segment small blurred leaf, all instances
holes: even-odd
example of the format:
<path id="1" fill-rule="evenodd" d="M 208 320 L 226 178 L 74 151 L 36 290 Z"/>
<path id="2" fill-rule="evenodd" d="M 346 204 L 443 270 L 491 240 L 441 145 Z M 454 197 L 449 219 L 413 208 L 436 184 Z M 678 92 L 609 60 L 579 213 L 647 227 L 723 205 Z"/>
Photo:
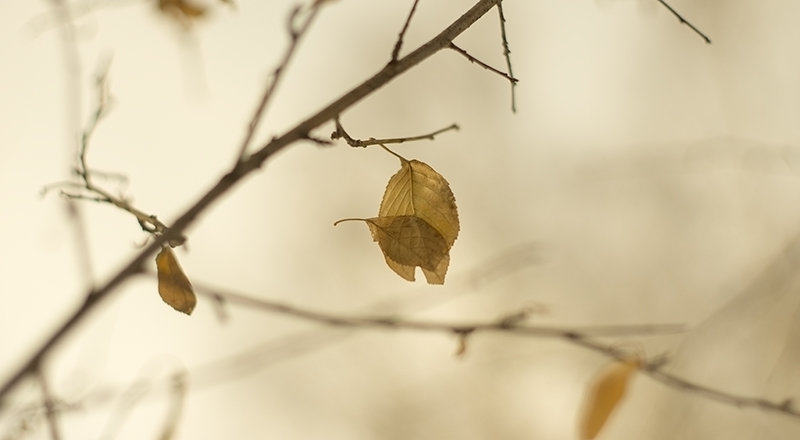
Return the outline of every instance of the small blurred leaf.
<path id="1" fill-rule="evenodd" d="M 161 12 L 185 27 L 190 26 L 194 20 L 201 18 L 207 15 L 208 11 L 206 7 L 197 5 L 188 0 L 158 0 L 158 7 Z"/>
<path id="2" fill-rule="evenodd" d="M 197 301 L 190 282 L 180 266 L 171 248 L 167 246 L 162 248 L 161 252 L 157 255 L 156 260 L 158 279 L 158 290 L 162 300 L 176 310 L 189 315 L 192 313 Z"/>
<path id="3" fill-rule="evenodd" d="M 639 368 L 642 361 L 638 358 L 632 358 L 624 362 L 616 362 L 602 371 L 593 381 L 587 391 L 584 403 L 584 408 L 580 423 L 580 439 L 585 440 L 594 439 L 604 426 L 610 416 L 624 396 L 629 382 L 633 373 Z"/>

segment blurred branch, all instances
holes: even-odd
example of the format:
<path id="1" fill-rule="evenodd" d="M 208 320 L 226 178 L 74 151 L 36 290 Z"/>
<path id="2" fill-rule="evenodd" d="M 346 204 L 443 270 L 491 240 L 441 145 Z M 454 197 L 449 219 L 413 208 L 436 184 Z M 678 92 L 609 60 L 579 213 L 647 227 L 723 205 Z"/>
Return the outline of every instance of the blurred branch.
<path id="1" fill-rule="evenodd" d="M 414 0 L 412 7 L 408 16 L 399 34 L 391 55 L 390 63 L 396 62 L 403 44 L 404 36 L 408 29 L 411 20 L 416 10 L 419 0 Z"/>
<path id="2" fill-rule="evenodd" d="M 466 350 L 468 338 L 478 333 L 502 333 L 533 337 L 561 339 L 565 341 L 623 362 L 630 359 L 630 353 L 619 348 L 619 344 L 607 344 L 593 339 L 598 337 L 643 335 L 682 332 L 685 326 L 672 324 L 656 325 L 622 325 L 561 327 L 524 325 L 524 321 L 537 310 L 526 308 L 488 322 L 467 322 L 453 323 L 404 319 L 392 316 L 352 316 L 332 314 L 247 296 L 195 283 L 196 290 L 200 294 L 222 297 L 231 303 L 247 307 L 336 327 L 342 327 L 404 331 L 417 331 L 454 334 L 458 339 L 456 355 L 461 356 Z M 705 386 L 664 371 L 667 357 L 658 356 L 642 364 L 641 372 L 654 380 L 674 389 L 737 407 L 750 407 L 770 412 L 776 412 L 800 419 L 800 410 L 794 408 L 792 399 L 775 402 L 763 398 L 744 396 Z"/>
<path id="3" fill-rule="evenodd" d="M 43 398 L 44 404 L 44 410 L 50 434 L 52 440 L 60 440 L 61 438 L 60 430 L 58 426 L 57 415 L 56 411 L 54 409 L 54 404 L 55 400 L 50 390 L 47 378 L 41 366 L 41 364 L 37 370 L 37 379 L 39 383 Z"/>
<path id="4" fill-rule="evenodd" d="M 459 130 L 460 128 L 457 124 L 453 123 L 451 125 L 428 134 L 407 137 L 378 139 L 370 138 L 366 140 L 356 139 L 350 136 L 341 125 L 339 117 L 335 118 L 336 129 L 331 135 L 331 139 L 335 139 L 343 138 L 350 147 L 366 147 L 371 145 L 394 144 L 420 140 L 435 140 L 436 135 L 452 130 Z"/>
<path id="5" fill-rule="evenodd" d="M 664 0 L 656 0 L 661 4 L 671 13 L 678 19 L 680 23 L 685 24 L 704 40 L 707 44 L 711 44 L 711 39 L 690 22 L 687 20 Z"/>
<path id="6" fill-rule="evenodd" d="M 301 140 L 307 139 L 311 130 L 330 120 L 389 82 L 448 46 L 450 42 L 468 28 L 501 0 L 478 0 L 475 4 L 460 17 L 429 41 L 407 55 L 385 66 L 371 77 L 333 102 L 299 123 L 283 135 L 273 139 L 245 159 L 238 162 L 233 169 L 226 174 L 175 220 L 173 226 L 157 237 L 108 280 L 86 296 L 86 300 L 63 321 L 42 343 L 18 368 L 12 370 L 10 376 L 0 387 L 0 408 L 6 395 L 31 373 L 56 345 L 106 299 L 129 277 L 141 271 L 145 263 L 163 244 L 181 237 L 182 232 L 215 202 L 228 192 L 247 175 L 259 169 L 265 161 L 277 152 Z M 270 86 L 264 94 L 269 94 Z"/>
<path id="7" fill-rule="evenodd" d="M 685 331 L 684 325 L 671 324 L 657 325 L 650 324 L 640 325 L 624 325 L 557 327 L 523 325 L 522 321 L 530 315 L 531 311 L 527 308 L 489 322 L 472 322 L 452 323 L 410 320 L 389 316 L 338 315 L 330 313 L 317 311 L 244 295 L 194 282 L 193 286 L 198 294 L 223 298 L 230 303 L 327 325 L 342 327 L 367 328 L 379 328 L 397 330 L 409 330 L 452 333 L 457 335 L 484 332 L 502 332 L 532 336 L 561 338 L 571 340 L 576 337 L 602 337 L 673 333 Z"/>
<path id="8" fill-rule="evenodd" d="M 665 356 L 659 356 L 654 359 L 643 363 L 640 371 L 652 379 L 674 389 L 688 393 L 692 393 L 704 398 L 740 408 L 755 408 L 763 411 L 779 413 L 795 418 L 800 419 L 800 410 L 794 407 L 793 401 L 790 397 L 780 401 L 771 401 L 767 399 L 740 395 L 702 385 L 664 371 L 663 368 L 668 360 Z M 613 358 L 622 362 L 631 358 L 629 354 L 615 347 L 598 342 L 579 334 L 575 334 L 570 337 L 572 343 Z"/>
<path id="9" fill-rule="evenodd" d="M 244 137 L 239 147 L 236 162 L 236 166 L 245 159 L 247 149 L 262 118 L 263 114 L 279 83 L 292 57 L 296 51 L 300 40 L 310 27 L 316 16 L 322 3 L 318 1 L 314 3 L 307 15 L 299 25 L 296 22 L 302 11 L 301 7 L 297 6 L 291 11 L 287 20 L 287 29 L 290 39 L 289 45 L 287 47 L 282 58 L 273 72 L 272 77 L 266 90 L 262 95 L 261 99 L 251 119 Z"/>
<path id="10" fill-rule="evenodd" d="M 65 113 L 67 118 L 68 136 L 67 144 L 70 151 L 77 147 L 72 136 L 81 129 L 79 117 L 82 111 L 82 103 L 80 91 L 81 65 L 75 26 L 72 19 L 72 6 L 67 0 L 51 0 L 53 13 L 61 22 L 61 40 L 64 66 L 65 70 L 65 88 L 66 100 Z M 74 237 L 76 249 L 76 261 L 83 276 L 85 284 L 91 289 L 94 278 L 89 248 L 89 242 L 85 224 L 80 210 L 72 200 L 66 200 L 67 214 L 74 232 Z"/>

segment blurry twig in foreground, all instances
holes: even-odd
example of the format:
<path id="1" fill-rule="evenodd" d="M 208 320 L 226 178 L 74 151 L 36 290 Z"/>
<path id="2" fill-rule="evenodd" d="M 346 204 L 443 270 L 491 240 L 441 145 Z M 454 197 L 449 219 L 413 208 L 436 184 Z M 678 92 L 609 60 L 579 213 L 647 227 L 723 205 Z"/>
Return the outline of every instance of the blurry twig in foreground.
<path id="1" fill-rule="evenodd" d="M 54 399 L 48 383 L 48 380 L 41 366 L 37 369 L 38 379 L 42 393 L 44 404 L 44 410 L 50 434 L 51 440 L 60 440 L 61 438 L 57 417 L 57 413 L 54 408 L 55 408 Z"/>
<path id="2" fill-rule="evenodd" d="M 339 315 L 322 312 L 220 290 L 201 285 L 195 285 L 197 292 L 201 294 L 223 297 L 231 303 L 314 322 L 335 327 L 451 333 L 458 337 L 459 351 L 463 350 L 468 338 L 477 333 L 497 332 L 523 336 L 560 339 L 623 362 L 630 357 L 629 353 L 620 349 L 618 344 L 607 344 L 593 339 L 599 337 L 679 332 L 685 330 L 681 325 L 622 325 L 561 327 L 523 325 L 520 320 L 502 317 L 498 320 L 483 322 L 441 322 L 403 319 L 392 316 L 377 317 L 373 316 Z M 661 370 L 666 362 L 664 356 L 657 356 L 654 360 L 643 362 L 640 371 L 666 386 L 737 407 L 750 407 L 771 412 L 776 412 L 800 419 L 800 410 L 794 408 L 791 399 L 775 402 L 766 399 L 739 395 L 699 384 Z"/>
<path id="3" fill-rule="evenodd" d="M 664 0 L 655 0 L 660 3 L 679 20 L 679 22 L 686 25 L 702 38 L 707 44 L 711 44 L 711 39 L 690 22 L 687 20 Z"/>

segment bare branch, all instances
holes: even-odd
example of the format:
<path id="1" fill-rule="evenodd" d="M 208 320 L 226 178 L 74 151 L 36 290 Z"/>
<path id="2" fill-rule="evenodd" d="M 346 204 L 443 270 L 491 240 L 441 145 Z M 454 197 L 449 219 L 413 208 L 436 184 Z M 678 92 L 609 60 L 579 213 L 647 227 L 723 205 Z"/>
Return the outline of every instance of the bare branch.
<path id="1" fill-rule="evenodd" d="M 289 44 L 286 49 L 282 58 L 273 72 L 272 77 L 251 119 L 244 137 L 239 147 L 236 162 L 236 166 L 245 159 L 248 147 L 262 118 L 264 112 L 297 48 L 300 40 L 310 27 L 316 16 L 322 3 L 318 1 L 314 3 L 304 20 L 298 26 L 296 21 L 302 10 L 300 6 L 295 7 L 290 13 L 287 22 L 287 29 L 290 39 Z"/>
<path id="2" fill-rule="evenodd" d="M 404 35 L 407 31 L 408 27 L 417 7 L 419 0 L 414 0 L 411 10 L 399 34 L 391 55 L 390 63 L 396 62 L 403 44 Z"/>
<path id="3" fill-rule="evenodd" d="M 478 64 L 480 66 L 505 78 L 511 83 L 512 87 L 519 81 L 518 79 L 483 62 L 471 55 L 465 50 L 461 48 L 453 43 L 448 47 L 453 50 L 467 58 L 470 62 Z"/>
<path id="4" fill-rule="evenodd" d="M 674 333 L 685 331 L 684 325 L 672 324 L 656 325 L 652 324 L 636 325 L 583 326 L 561 327 L 523 325 L 521 321 L 536 311 L 528 308 L 509 314 L 488 322 L 471 322 L 451 323 L 402 319 L 395 316 L 363 316 L 359 315 L 349 316 L 317 311 L 235 293 L 206 285 L 202 283 L 193 282 L 197 294 L 225 298 L 229 303 L 331 326 L 399 330 L 411 330 L 427 332 L 452 333 L 457 334 L 487 332 L 501 332 L 538 337 L 562 338 L 571 341 L 576 338 L 622 336 Z"/>
<path id="5" fill-rule="evenodd" d="M 503 53 L 506 60 L 508 73 L 508 77 L 514 78 L 510 55 L 511 53 L 506 33 L 505 25 L 506 21 L 503 10 L 501 1 L 496 4 L 499 15 Z M 511 89 L 511 106 L 512 112 L 516 113 L 516 81 L 512 81 L 510 85 Z"/>
<path id="6" fill-rule="evenodd" d="M 698 35 L 708 44 L 712 43 L 711 39 L 690 22 L 687 20 L 664 0 L 656 0 L 661 4 L 679 20 L 679 22 L 686 25 L 691 29 Z"/>
<path id="7" fill-rule="evenodd" d="M 115 292 L 120 285 L 131 276 L 141 271 L 145 263 L 163 244 L 180 237 L 182 232 L 216 201 L 231 190 L 240 180 L 261 167 L 264 162 L 274 154 L 300 140 L 306 139 L 311 130 L 330 120 L 389 82 L 446 47 L 454 39 L 497 4 L 501 0 L 478 0 L 469 10 L 429 41 L 396 62 L 385 66 L 373 76 L 297 125 L 282 136 L 273 139 L 257 151 L 240 162 L 175 220 L 173 226 L 157 237 L 136 255 L 118 272 L 86 298 L 85 302 L 70 314 L 19 367 L 13 370 L 9 377 L 0 387 L 0 402 L 12 389 L 32 372 L 42 359 L 80 322 Z"/>
<path id="8" fill-rule="evenodd" d="M 316 311 L 226 291 L 195 283 L 195 288 L 199 294 L 226 298 L 230 303 L 310 321 L 329 326 L 404 331 L 417 331 L 454 334 L 459 338 L 456 355 L 464 355 L 468 337 L 481 332 L 490 332 L 514 334 L 524 336 L 561 339 L 565 341 L 621 361 L 631 358 L 629 353 L 620 349 L 618 344 L 606 344 L 593 339 L 600 337 L 672 333 L 684 331 L 684 326 L 674 324 L 656 325 L 622 325 L 561 327 L 525 325 L 521 323 L 537 310 L 527 308 L 488 322 L 469 322 L 451 323 L 403 319 L 395 316 L 348 316 Z M 640 371 L 654 380 L 674 389 L 694 393 L 702 397 L 738 407 L 750 407 L 770 412 L 776 412 L 800 419 L 800 410 L 794 408 L 791 399 L 775 402 L 763 398 L 744 396 L 705 386 L 664 371 L 665 357 L 658 356 L 644 363 Z"/>
<path id="9" fill-rule="evenodd" d="M 461 128 L 456 124 L 454 123 L 448 126 L 428 134 L 407 137 L 379 139 L 371 138 L 363 140 L 352 138 L 343 128 L 338 117 L 335 119 L 336 129 L 331 135 L 331 139 L 337 139 L 341 138 L 345 140 L 350 147 L 366 147 L 371 145 L 394 144 L 420 140 L 435 140 L 435 136 L 444 132 L 452 130 L 458 130 Z"/>

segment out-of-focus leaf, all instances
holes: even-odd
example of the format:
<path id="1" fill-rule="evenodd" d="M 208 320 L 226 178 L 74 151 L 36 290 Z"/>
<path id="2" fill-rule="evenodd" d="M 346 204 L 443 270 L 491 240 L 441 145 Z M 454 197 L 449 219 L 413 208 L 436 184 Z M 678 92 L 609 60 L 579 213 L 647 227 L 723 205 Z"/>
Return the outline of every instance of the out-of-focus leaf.
<path id="1" fill-rule="evenodd" d="M 206 7 L 195 4 L 191 1 L 183 0 L 158 0 L 158 7 L 160 11 L 183 26 L 187 27 L 191 25 L 193 21 L 206 16 L 208 11 Z"/>
<path id="2" fill-rule="evenodd" d="M 594 439 L 604 426 L 610 416 L 617 407 L 624 396 L 633 373 L 639 368 L 641 361 L 638 357 L 622 362 L 617 362 L 606 368 L 594 379 L 587 391 L 584 403 L 584 407 L 579 426 L 581 440 L 589 440 Z"/>
<path id="3" fill-rule="evenodd" d="M 156 257 L 156 262 L 158 278 L 158 290 L 162 300 L 176 310 L 189 315 L 192 313 L 197 301 L 191 283 L 183 271 L 170 247 L 164 246 Z"/>

